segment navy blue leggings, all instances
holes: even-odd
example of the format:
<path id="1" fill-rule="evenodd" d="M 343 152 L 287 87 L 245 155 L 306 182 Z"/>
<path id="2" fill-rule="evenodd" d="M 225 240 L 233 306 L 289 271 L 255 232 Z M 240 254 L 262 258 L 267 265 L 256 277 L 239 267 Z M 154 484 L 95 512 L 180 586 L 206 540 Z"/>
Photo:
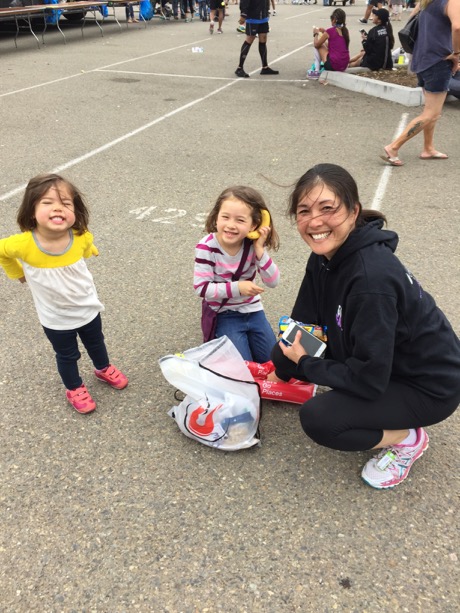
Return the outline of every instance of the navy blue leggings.
<path id="1" fill-rule="evenodd" d="M 70 330 L 54 330 L 44 327 L 45 333 L 52 345 L 56 353 L 56 359 L 58 371 L 66 388 L 70 390 L 76 389 L 82 385 L 82 380 L 79 374 L 78 366 L 77 362 L 81 356 L 78 346 L 77 335 L 79 336 L 91 359 L 96 369 L 101 370 L 109 365 L 109 359 L 102 331 L 102 325 L 100 313 L 91 322 L 79 328 Z"/>

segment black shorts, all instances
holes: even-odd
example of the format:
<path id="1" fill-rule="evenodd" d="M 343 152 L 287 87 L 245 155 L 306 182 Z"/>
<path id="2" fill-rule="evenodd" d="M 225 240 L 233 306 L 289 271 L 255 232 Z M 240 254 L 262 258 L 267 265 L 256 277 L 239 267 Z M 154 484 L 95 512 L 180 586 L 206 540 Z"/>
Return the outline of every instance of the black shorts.
<path id="1" fill-rule="evenodd" d="M 246 21 L 246 35 L 249 36 L 254 37 L 258 34 L 265 34 L 269 32 L 269 25 L 268 20 L 267 22 L 261 23 L 247 23 Z"/>
<path id="2" fill-rule="evenodd" d="M 212 11 L 219 10 L 225 10 L 225 1 L 223 0 L 210 0 L 210 10 L 214 10 Z"/>
<path id="3" fill-rule="evenodd" d="M 329 53 L 326 60 L 324 63 L 324 69 L 330 71 L 334 71 L 334 69 L 331 64 L 330 62 Z"/>

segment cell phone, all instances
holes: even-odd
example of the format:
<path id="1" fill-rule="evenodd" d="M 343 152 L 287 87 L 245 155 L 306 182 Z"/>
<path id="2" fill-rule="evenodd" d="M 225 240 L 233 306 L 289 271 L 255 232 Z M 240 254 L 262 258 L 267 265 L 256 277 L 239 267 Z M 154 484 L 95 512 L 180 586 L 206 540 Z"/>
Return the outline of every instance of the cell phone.
<path id="1" fill-rule="evenodd" d="M 323 357 L 326 348 L 326 344 L 315 336 L 304 329 L 293 321 L 286 329 L 281 338 L 286 344 L 291 345 L 294 341 L 297 333 L 299 330 L 302 334 L 300 341 L 301 345 L 310 356 L 315 357 Z"/>

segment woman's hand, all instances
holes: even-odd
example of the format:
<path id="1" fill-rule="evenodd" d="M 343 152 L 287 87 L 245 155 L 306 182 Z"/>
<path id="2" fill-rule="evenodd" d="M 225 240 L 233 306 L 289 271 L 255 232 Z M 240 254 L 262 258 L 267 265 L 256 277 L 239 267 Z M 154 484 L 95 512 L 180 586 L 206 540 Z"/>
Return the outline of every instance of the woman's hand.
<path id="1" fill-rule="evenodd" d="M 459 55 L 457 54 L 453 54 L 453 53 L 449 55 L 444 59 L 451 61 L 452 63 L 452 75 L 455 76 L 455 75 L 459 69 Z"/>
<path id="2" fill-rule="evenodd" d="M 255 296 L 260 294 L 264 292 L 264 288 L 259 287 L 253 282 L 248 280 L 238 281 L 238 288 L 241 296 Z"/>
<path id="3" fill-rule="evenodd" d="M 308 354 L 300 343 L 300 341 L 302 334 L 299 330 L 296 335 L 293 343 L 288 347 L 284 342 L 280 341 L 279 345 L 283 353 L 288 359 L 292 361 L 296 364 L 299 362 L 300 358 Z"/>

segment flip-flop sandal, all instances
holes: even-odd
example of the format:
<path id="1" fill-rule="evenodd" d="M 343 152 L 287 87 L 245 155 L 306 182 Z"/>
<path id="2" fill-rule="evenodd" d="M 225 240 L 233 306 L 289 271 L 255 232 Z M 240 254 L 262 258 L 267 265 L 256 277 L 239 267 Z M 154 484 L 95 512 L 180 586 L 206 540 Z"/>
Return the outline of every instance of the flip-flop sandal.
<path id="1" fill-rule="evenodd" d="M 443 160 L 448 159 L 448 155 L 440 152 L 436 152 L 431 155 L 427 156 L 420 155 L 419 158 L 423 160 Z"/>
<path id="2" fill-rule="evenodd" d="M 385 147 L 384 148 L 384 154 L 380 155 L 380 158 L 389 164 L 393 166 L 402 166 L 405 164 L 398 158 L 400 157 L 395 156 L 393 157 L 388 154 Z"/>

